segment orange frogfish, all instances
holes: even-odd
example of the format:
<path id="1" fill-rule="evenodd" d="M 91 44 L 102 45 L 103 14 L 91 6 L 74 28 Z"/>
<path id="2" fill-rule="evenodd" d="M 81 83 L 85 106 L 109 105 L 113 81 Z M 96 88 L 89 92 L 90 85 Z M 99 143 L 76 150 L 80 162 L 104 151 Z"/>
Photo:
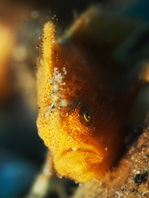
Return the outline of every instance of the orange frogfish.
<path id="1" fill-rule="evenodd" d="M 132 104 L 137 93 L 146 77 L 143 71 L 147 62 L 143 61 L 143 52 L 138 54 L 138 50 L 132 47 L 132 41 L 136 42 L 141 33 L 141 21 L 122 16 L 124 14 L 115 11 L 102 9 L 100 6 L 93 6 L 80 16 L 68 30 L 61 36 L 57 38 L 55 26 L 52 22 L 47 22 L 44 26 L 41 47 L 41 56 L 38 61 L 37 84 L 37 96 L 39 111 L 37 122 L 38 131 L 46 146 L 50 149 L 55 169 L 60 175 L 68 177 L 78 182 L 85 182 L 95 178 L 101 178 L 112 166 L 118 157 L 123 145 L 126 134 L 126 122 Z"/>

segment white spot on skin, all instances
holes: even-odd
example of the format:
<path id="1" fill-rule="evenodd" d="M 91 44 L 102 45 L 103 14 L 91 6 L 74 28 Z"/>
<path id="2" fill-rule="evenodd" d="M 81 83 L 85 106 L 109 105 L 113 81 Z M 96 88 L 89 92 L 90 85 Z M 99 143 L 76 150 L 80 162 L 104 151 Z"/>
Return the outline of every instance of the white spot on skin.
<path id="1" fill-rule="evenodd" d="M 40 58 L 40 64 L 43 65 L 43 59 Z"/>
<path id="2" fill-rule="evenodd" d="M 58 85 L 53 85 L 53 92 L 56 92 L 54 93 L 58 92 L 59 88 Z"/>
<path id="3" fill-rule="evenodd" d="M 56 43 L 55 42 L 54 38 L 52 41 L 52 44 Z"/>
<path id="4" fill-rule="evenodd" d="M 66 107 L 68 105 L 68 101 L 65 99 L 64 99 L 60 101 L 60 105 L 63 107 Z"/>
<path id="5" fill-rule="evenodd" d="M 54 79 L 57 83 L 61 83 L 63 78 L 64 77 L 60 74 L 62 73 L 57 73 L 59 74 L 55 74 Z"/>
<path id="6" fill-rule="evenodd" d="M 65 117 L 68 117 L 69 114 L 67 113 L 66 112 Z"/>
<path id="7" fill-rule="evenodd" d="M 63 94 L 64 87 L 63 86 L 67 84 L 63 81 L 64 77 L 67 73 L 66 68 L 64 67 L 62 68 L 62 72 L 59 72 L 58 68 L 56 67 L 54 67 L 52 76 L 50 77 L 49 81 L 51 88 L 51 92 L 49 93 L 51 104 L 46 110 L 45 112 L 45 116 L 49 116 L 50 114 L 50 113 L 58 111 L 56 110 L 61 110 L 61 108 L 66 107 L 67 107 L 68 103 L 68 101 Z"/>
<path id="8" fill-rule="evenodd" d="M 68 74 L 67 73 L 66 68 L 64 66 L 63 69 L 64 75 Z"/>
<path id="9" fill-rule="evenodd" d="M 55 104 L 57 102 L 58 102 L 59 97 L 57 96 L 59 95 L 53 94 L 51 98 L 52 99 L 52 103 Z"/>
<path id="10" fill-rule="evenodd" d="M 49 116 L 51 112 L 52 106 L 53 105 L 49 106 L 48 106 L 46 110 L 44 116 L 45 114 L 45 117 Z"/>
<path id="11" fill-rule="evenodd" d="M 77 151 L 79 149 L 75 148 L 72 148 L 72 151 Z"/>

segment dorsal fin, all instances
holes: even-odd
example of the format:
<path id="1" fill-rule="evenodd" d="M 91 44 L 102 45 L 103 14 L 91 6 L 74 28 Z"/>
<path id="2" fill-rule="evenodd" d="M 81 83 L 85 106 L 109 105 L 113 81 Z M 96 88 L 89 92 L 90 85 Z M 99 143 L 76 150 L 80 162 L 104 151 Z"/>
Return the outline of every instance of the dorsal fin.
<path id="1" fill-rule="evenodd" d="M 48 90 L 50 89 L 50 85 L 49 80 L 52 74 L 51 69 L 52 71 L 52 66 L 51 68 L 53 56 L 54 51 L 53 49 L 56 43 L 55 32 L 55 26 L 53 23 L 49 22 L 44 25 L 42 41 L 41 46 L 42 54 L 41 52 L 41 57 L 39 58 L 38 67 L 37 77 L 38 101 L 40 107 L 40 109 L 42 105 L 47 105 L 47 102 L 48 104 L 50 100 L 50 96 Z"/>

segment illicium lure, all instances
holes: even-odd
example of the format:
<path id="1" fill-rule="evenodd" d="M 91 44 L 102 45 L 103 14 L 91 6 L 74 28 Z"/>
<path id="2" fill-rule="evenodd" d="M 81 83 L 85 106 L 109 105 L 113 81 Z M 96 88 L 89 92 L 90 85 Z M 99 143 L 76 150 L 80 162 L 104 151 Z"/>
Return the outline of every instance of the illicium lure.
<path id="1" fill-rule="evenodd" d="M 56 171 L 63 176 L 69 177 L 79 182 L 85 182 L 94 178 L 100 178 L 106 171 L 110 169 L 118 157 L 126 135 L 126 122 L 129 111 L 135 96 L 141 86 L 142 82 L 147 79 L 143 69 L 146 65 L 146 61 L 142 61 L 144 56 L 145 48 L 139 43 L 139 39 L 145 30 L 141 22 L 123 15 L 117 11 L 107 10 L 97 6 L 93 6 L 80 16 L 63 36 L 57 38 L 55 34 L 55 25 L 51 22 L 46 23 L 43 30 L 42 44 L 42 54 L 38 62 L 37 85 L 39 112 L 37 122 L 38 129 L 40 137 L 44 140 L 45 145 L 50 149 Z"/>

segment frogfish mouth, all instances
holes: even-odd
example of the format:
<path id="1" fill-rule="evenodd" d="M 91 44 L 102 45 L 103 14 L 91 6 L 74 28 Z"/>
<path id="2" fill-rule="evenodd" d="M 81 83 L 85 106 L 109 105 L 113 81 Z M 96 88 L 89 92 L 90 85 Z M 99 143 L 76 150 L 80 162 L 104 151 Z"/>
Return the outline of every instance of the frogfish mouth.
<path id="1" fill-rule="evenodd" d="M 132 48 L 132 43 L 135 43 L 142 35 L 141 27 L 141 22 L 130 18 L 121 13 L 110 10 L 103 9 L 99 6 L 92 6 L 78 18 L 66 32 L 61 36 L 56 36 L 56 29 L 54 23 L 48 22 L 44 25 L 41 46 L 41 56 L 38 61 L 37 82 L 37 97 L 39 109 L 37 124 L 39 135 L 50 150 L 55 168 L 60 175 L 65 176 L 80 182 L 85 182 L 95 178 L 101 178 L 112 166 L 118 157 L 123 146 L 124 138 L 127 134 L 126 129 L 126 122 L 130 109 L 135 97 L 143 82 L 147 79 L 146 68 L 147 63 L 144 59 L 143 49 L 140 47 L 140 53 L 138 53 L 138 49 Z"/>

